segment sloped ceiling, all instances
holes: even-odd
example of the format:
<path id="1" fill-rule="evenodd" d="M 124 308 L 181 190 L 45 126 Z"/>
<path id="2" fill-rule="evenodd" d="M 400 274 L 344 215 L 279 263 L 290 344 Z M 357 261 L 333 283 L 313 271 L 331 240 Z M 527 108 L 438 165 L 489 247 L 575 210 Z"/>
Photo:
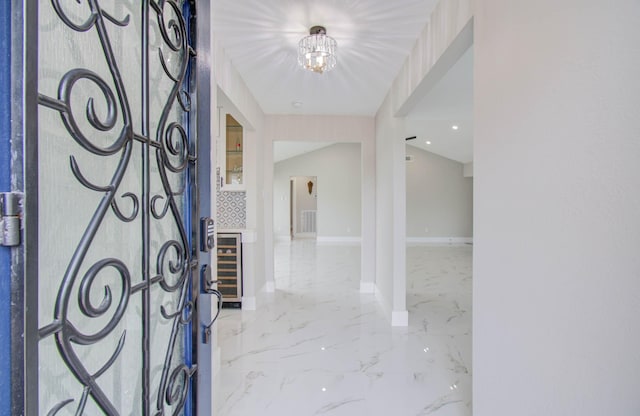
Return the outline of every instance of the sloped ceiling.
<path id="1" fill-rule="evenodd" d="M 266 114 L 351 115 L 374 116 L 439 0 L 216 0 L 211 3 L 213 14 L 212 29 L 216 38 Z M 469 50 L 438 84 L 407 115 L 407 132 L 418 137 L 409 144 L 462 163 L 472 161 L 472 88 L 473 53 Z M 297 61 L 297 44 L 315 24 L 325 26 L 328 35 L 334 37 L 338 44 L 338 63 L 334 70 L 321 74 L 309 72 L 299 67 Z M 288 149 L 284 144 L 276 150 L 276 156 L 286 158 L 288 154 L 301 154 L 304 150 L 299 147 Z M 301 107 L 294 107 L 293 102 L 301 102 Z M 457 125 L 460 129 L 453 131 L 451 125 Z"/>
<path id="2" fill-rule="evenodd" d="M 221 44 L 265 113 L 274 114 L 375 115 L 391 85 L 410 52 L 420 32 L 426 24 L 438 0 L 217 0 L 212 2 L 214 36 Z M 309 28 L 315 25 L 326 26 L 327 34 L 336 40 L 338 45 L 338 63 L 334 70 L 320 74 L 309 72 L 299 67 L 297 61 L 297 46 L 300 39 L 309 34 Z M 303 104 L 300 108 L 293 108 L 292 103 L 297 101 Z"/>
<path id="3" fill-rule="evenodd" d="M 405 124 L 407 133 L 417 136 L 416 140 L 407 141 L 408 144 L 462 163 L 467 163 L 473 161 L 473 51 L 471 47 L 433 88 L 422 99 L 408 115 Z M 454 131 L 453 126 L 459 127 Z"/>

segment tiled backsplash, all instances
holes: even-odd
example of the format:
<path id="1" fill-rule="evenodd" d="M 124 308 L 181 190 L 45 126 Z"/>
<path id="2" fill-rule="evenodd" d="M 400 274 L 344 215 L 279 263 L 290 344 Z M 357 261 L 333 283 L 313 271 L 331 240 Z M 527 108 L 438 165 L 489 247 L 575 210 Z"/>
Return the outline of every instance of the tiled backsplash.
<path id="1" fill-rule="evenodd" d="M 246 192 L 226 192 L 220 190 L 219 169 L 217 173 L 216 205 L 217 215 L 217 229 L 242 229 L 246 228 Z"/>

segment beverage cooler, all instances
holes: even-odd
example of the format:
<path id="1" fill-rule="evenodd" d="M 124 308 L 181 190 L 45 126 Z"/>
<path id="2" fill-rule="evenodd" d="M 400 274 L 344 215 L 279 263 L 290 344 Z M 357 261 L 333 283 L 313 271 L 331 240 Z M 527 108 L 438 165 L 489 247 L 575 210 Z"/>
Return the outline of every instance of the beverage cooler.
<path id="1" fill-rule="evenodd" d="M 242 266 L 241 237 L 241 233 L 217 233 L 217 277 L 218 283 L 217 287 L 223 296 L 223 307 L 241 307 L 242 289 Z"/>

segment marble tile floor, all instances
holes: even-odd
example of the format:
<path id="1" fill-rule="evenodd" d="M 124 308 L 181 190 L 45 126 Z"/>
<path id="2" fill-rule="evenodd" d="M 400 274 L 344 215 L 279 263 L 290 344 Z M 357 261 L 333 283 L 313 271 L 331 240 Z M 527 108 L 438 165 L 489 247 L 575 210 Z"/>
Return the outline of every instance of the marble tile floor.
<path id="1" fill-rule="evenodd" d="M 407 305 L 409 312 L 409 327 L 392 327 L 374 294 L 359 294 L 360 245 L 318 245 L 312 240 L 298 240 L 289 245 L 276 245 L 275 272 L 276 292 L 259 298 L 259 311 L 223 310 L 218 322 L 218 342 L 221 349 L 221 367 L 215 377 L 214 402 L 216 416 L 279 416 L 286 415 L 413 416 L 424 415 L 447 416 L 471 416 L 471 269 L 472 247 L 467 245 L 429 246 L 409 246 L 407 250 Z"/>

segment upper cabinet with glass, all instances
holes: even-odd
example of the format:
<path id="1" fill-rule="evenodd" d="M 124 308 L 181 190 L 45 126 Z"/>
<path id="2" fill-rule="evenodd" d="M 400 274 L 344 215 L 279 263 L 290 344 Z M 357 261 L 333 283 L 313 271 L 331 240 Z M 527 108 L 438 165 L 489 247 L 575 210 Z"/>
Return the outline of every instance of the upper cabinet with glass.
<path id="1" fill-rule="evenodd" d="M 244 183 L 243 172 L 244 162 L 243 157 L 244 151 L 243 132 L 243 128 L 241 124 L 229 114 L 226 114 L 225 123 L 226 136 L 224 141 L 225 145 L 224 154 L 224 165 L 226 166 L 221 167 L 222 183 L 223 190 L 245 190 Z"/>

